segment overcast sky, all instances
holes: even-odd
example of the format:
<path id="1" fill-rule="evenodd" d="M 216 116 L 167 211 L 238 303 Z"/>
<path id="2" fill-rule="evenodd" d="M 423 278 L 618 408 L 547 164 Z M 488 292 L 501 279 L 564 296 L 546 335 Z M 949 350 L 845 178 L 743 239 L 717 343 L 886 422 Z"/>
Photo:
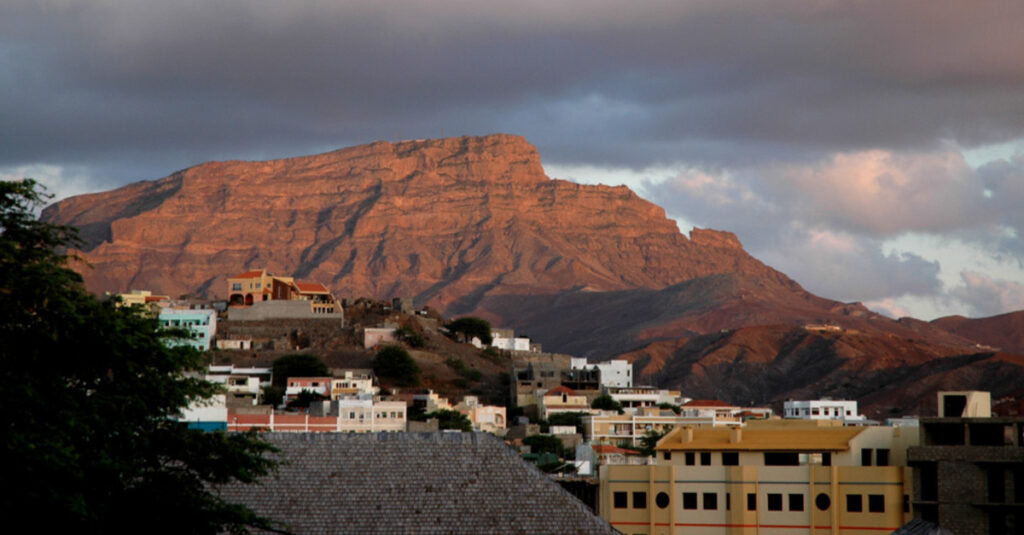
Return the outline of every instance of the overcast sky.
<path id="1" fill-rule="evenodd" d="M 986 316 L 1024 307 L 1024 1 L 771 1 L 561 2 L 182 0 L 172 2 L 0 0 L 0 178 L 37 177 L 61 197 L 153 178 L 211 159 L 258 159 L 315 153 L 373 141 L 505 132 L 523 135 L 539 148 L 548 175 L 588 183 L 627 184 L 677 218 L 684 233 L 694 225 L 735 231 L 750 252 L 824 297 L 863 302 L 883 313 L 928 319 L 947 314 Z"/>

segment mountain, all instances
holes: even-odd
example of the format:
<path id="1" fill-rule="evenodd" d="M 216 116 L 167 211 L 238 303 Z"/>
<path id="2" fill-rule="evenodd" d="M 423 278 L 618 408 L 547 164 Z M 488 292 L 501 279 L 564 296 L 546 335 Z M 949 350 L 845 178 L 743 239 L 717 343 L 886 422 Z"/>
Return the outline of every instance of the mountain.
<path id="1" fill-rule="evenodd" d="M 189 293 L 223 299 L 225 276 L 258 267 L 325 283 L 339 295 L 377 297 L 414 296 L 417 301 L 452 313 L 476 311 L 481 301 L 490 296 L 551 294 L 566 290 L 611 291 L 663 287 L 711 274 L 739 273 L 801 292 L 800 285 L 748 255 L 732 233 L 695 229 L 688 240 L 659 207 L 638 197 L 626 187 L 589 186 L 545 177 L 536 149 L 518 136 L 496 135 L 396 143 L 378 142 L 319 155 L 261 162 L 210 162 L 186 169 L 159 180 L 135 183 L 113 191 L 73 197 L 44 209 L 43 220 L 80 227 L 85 243 L 82 254 L 95 268 L 83 272 L 89 287 L 95 292 L 145 288 L 173 295 Z"/>
<path id="2" fill-rule="evenodd" d="M 948 316 L 930 321 L 931 325 L 984 345 L 991 346 L 1000 350 L 1012 353 L 1024 354 L 1024 310 L 983 318 L 972 319 L 961 316 Z"/>
<path id="3" fill-rule="evenodd" d="M 1024 356 L 990 352 L 966 353 L 956 348 L 875 331 L 773 325 L 748 327 L 716 333 L 656 342 L 618 356 L 634 363 L 638 382 L 682 390 L 689 397 L 722 399 L 745 405 L 773 405 L 780 410 L 784 399 L 817 399 L 824 397 L 859 400 L 861 411 L 870 417 L 880 419 L 907 414 L 934 415 L 937 390 L 991 390 L 995 397 L 1024 387 Z"/>

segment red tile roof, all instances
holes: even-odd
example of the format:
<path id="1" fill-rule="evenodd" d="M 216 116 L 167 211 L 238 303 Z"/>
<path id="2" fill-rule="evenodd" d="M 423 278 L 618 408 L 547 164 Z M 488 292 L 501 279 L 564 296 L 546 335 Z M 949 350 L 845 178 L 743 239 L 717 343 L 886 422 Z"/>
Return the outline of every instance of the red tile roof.
<path id="1" fill-rule="evenodd" d="M 299 282 L 295 282 L 295 286 L 303 293 L 329 293 L 328 289 L 323 285 L 319 283 Z"/>
<path id="2" fill-rule="evenodd" d="M 563 385 L 561 385 L 552 389 L 551 389 L 544 394 L 548 396 L 552 395 L 556 395 L 564 393 L 568 395 L 576 395 L 575 391 Z"/>
<path id="3" fill-rule="evenodd" d="M 717 400 L 692 400 L 682 405 L 685 407 L 733 407 L 733 405 Z"/>
<path id="4" fill-rule="evenodd" d="M 264 272 L 263 270 L 256 270 L 252 271 L 248 271 L 234 276 L 229 278 L 236 279 L 240 279 L 257 278 L 262 276 Z"/>

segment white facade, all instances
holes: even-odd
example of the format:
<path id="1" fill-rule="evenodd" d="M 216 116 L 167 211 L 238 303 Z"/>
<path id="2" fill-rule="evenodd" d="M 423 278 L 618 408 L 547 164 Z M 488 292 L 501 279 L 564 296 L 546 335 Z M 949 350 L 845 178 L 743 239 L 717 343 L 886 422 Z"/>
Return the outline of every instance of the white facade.
<path id="1" fill-rule="evenodd" d="M 331 399 L 338 399 L 348 397 L 354 397 L 367 394 L 374 395 L 379 392 L 379 388 L 373 385 L 373 379 L 368 371 L 345 370 L 342 372 L 337 372 L 332 380 L 331 393 Z"/>
<path id="2" fill-rule="evenodd" d="M 216 345 L 218 349 L 231 350 L 252 350 L 252 341 L 251 337 L 246 339 L 218 339 Z"/>
<path id="3" fill-rule="evenodd" d="M 681 405 L 689 399 L 682 397 L 678 391 L 673 391 L 646 386 L 638 386 L 636 387 L 607 387 L 603 389 L 611 398 L 620 403 L 625 411 L 630 412 L 647 407 L 656 407 L 662 404 Z"/>
<path id="4" fill-rule="evenodd" d="M 510 351 L 530 351 L 530 339 L 527 337 L 513 337 L 509 338 L 498 336 L 493 336 L 492 339 L 491 347 L 498 349 Z"/>
<path id="5" fill-rule="evenodd" d="M 226 396 L 223 394 L 217 394 L 208 399 L 195 401 L 182 411 L 182 415 L 179 421 L 188 422 L 227 422 L 227 417 L 228 411 L 226 403 Z"/>
<path id="6" fill-rule="evenodd" d="M 186 338 L 175 339 L 169 342 L 174 345 L 181 344 L 189 345 L 203 351 L 212 349 L 213 339 L 216 335 L 217 315 L 216 311 L 211 309 L 188 309 L 162 308 L 158 317 L 161 326 L 165 328 L 186 329 L 190 335 Z"/>
<path id="7" fill-rule="evenodd" d="M 397 401 L 375 401 L 371 399 L 340 399 L 329 402 L 332 415 L 336 415 L 338 419 L 337 427 L 340 432 L 370 432 L 385 431 L 402 432 L 406 430 L 407 407 L 406 403 Z"/>
<path id="8" fill-rule="evenodd" d="M 393 344 L 397 343 L 397 339 L 396 335 L 397 329 L 393 328 L 365 328 L 363 338 L 364 348 L 369 349 L 381 344 Z"/>
<path id="9" fill-rule="evenodd" d="M 845 400 L 802 400 L 798 401 L 784 401 L 784 418 L 822 420 L 862 421 L 866 418 L 858 413 L 857 401 Z"/>
<path id="10" fill-rule="evenodd" d="M 613 360 L 591 364 L 584 358 L 570 358 L 570 369 L 591 369 L 595 367 L 600 371 L 600 383 L 602 387 L 630 387 L 633 385 L 632 364 L 624 360 Z"/>
<path id="11" fill-rule="evenodd" d="M 215 382 L 224 382 L 214 377 L 241 376 L 250 376 L 258 378 L 260 387 L 271 386 L 272 368 L 264 367 L 237 367 L 233 365 L 209 365 L 206 379 Z"/>

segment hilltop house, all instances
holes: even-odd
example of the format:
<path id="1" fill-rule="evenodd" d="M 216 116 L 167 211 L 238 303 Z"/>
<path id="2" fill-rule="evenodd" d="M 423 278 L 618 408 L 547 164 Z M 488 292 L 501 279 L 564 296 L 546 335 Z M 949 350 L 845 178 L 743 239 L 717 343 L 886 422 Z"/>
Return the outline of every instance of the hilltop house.
<path id="1" fill-rule="evenodd" d="M 277 276 L 261 269 L 248 271 L 228 278 L 229 318 L 235 320 L 261 320 L 277 318 L 343 318 L 342 307 L 326 287 L 320 283 L 295 281 L 293 277 Z"/>

